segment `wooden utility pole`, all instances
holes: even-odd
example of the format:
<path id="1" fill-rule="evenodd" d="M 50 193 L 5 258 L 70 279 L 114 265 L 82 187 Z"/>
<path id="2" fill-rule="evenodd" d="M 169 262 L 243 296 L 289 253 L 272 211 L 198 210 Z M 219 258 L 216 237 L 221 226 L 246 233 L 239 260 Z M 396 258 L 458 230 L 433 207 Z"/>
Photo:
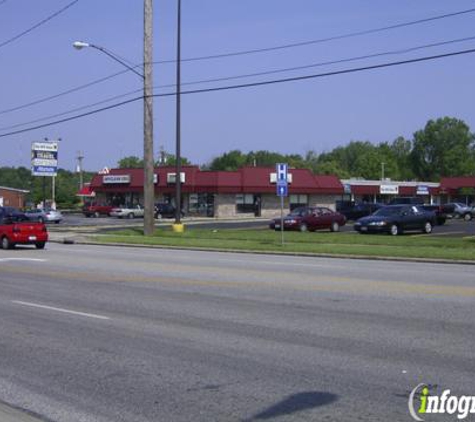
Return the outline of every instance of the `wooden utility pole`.
<path id="1" fill-rule="evenodd" d="M 153 234 L 154 230 L 154 165 L 153 142 L 153 0 L 144 0 L 144 61 L 143 65 L 144 87 L 144 235 L 149 236 Z"/>

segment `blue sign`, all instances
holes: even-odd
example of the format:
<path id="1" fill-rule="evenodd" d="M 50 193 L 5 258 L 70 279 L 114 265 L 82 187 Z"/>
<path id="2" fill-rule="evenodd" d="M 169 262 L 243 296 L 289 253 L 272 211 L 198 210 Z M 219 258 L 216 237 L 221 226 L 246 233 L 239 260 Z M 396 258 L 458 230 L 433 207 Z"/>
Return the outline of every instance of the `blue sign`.
<path id="1" fill-rule="evenodd" d="M 288 195 L 288 185 L 286 184 L 277 184 L 276 186 L 276 190 L 277 196 L 283 197 L 287 197 Z"/>
<path id="2" fill-rule="evenodd" d="M 276 164 L 277 184 L 287 184 L 288 178 L 287 180 L 288 169 L 288 165 L 285 163 L 279 163 L 277 164 Z"/>

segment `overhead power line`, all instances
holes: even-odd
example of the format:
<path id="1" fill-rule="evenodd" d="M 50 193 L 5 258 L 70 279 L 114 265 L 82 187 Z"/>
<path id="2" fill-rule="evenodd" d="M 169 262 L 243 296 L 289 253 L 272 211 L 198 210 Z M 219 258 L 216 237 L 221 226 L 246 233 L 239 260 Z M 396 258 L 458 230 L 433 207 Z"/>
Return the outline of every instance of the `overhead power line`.
<path id="1" fill-rule="evenodd" d="M 370 34 L 424 23 L 448 18 L 475 12 L 475 8 L 464 10 L 417 20 L 405 22 L 383 27 L 360 31 L 318 39 L 258 49 L 254 49 L 206 56 L 201 56 L 182 59 L 182 62 L 208 60 L 251 54 L 262 53 L 314 44 L 322 43 L 331 41 Z M 98 84 L 127 72 L 129 70 L 124 70 L 77 87 L 21 105 L 0 111 L 0 115 L 12 112 L 45 102 L 89 87 Z M 154 64 L 163 64 L 177 62 L 174 60 L 155 61 Z M 134 69 L 143 65 L 134 65 Z"/>
<path id="2" fill-rule="evenodd" d="M 272 80 L 243 84 L 195 90 L 182 91 L 180 95 L 185 95 L 206 93 L 229 90 L 244 89 L 263 86 L 300 81 L 339 75 L 386 68 L 441 59 L 451 57 L 475 53 L 475 49 L 465 50 L 442 54 L 411 59 L 402 61 L 385 63 L 362 67 L 329 72 L 325 73 L 299 76 L 287 78 Z M 14 135 L 52 126 L 82 118 L 126 105 L 144 98 L 140 96 L 119 103 L 74 116 L 32 127 L 7 133 L 0 134 L 0 138 Z M 155 94 L 152 97 L 167 97 L 176 96 L 176 92 L 169 92 L 171 93 Z"/>
<path id="3" fill-rule="evenodd" d="M 79 2 L 79 0 L 75 0 L 70 3 L 64 7 L 54 13 L 41 21 L 24 31 L 7 40 L 0 43 L 0 48 L 1 48 L 9 44 L 30 33 L 59 15 L 64 12 L 78 2 Z"/>
<path id="4" fill-rule="evenodd" d="M 216 59 L 228 57 L 246 55 L 260 53 L 299 47 L 339 40 L 382 32 L 421 24 L 434 21 L 471 13 L 475 12 L 475 8 L 474 8 L 464 10 L 412 21 L 410 21 L 382 27 L 359 31 L 328 37 L 300 42 L 280 45 L 276 46 L 225 53 L 205 56 L 201 56 L 182 59 L 182 62 L 198 61 Z M 155 62 L 157 64 L 172 63 L 176 60 L 166 60 Z"/>
<path id="5" fill-rule="evenodd" d="M 471 40 L 475 40 L 475 36 L 470 37 L 418 46 L 402 49 L 366 55 L 332 61 L 322 62 L 306 65 L 277 69 L 261 72 L 252 73 L 202 80 L 183 82 L 182 86 L 198 85 L 208 83 L 220 82 L 281 73 L 325 66 L 329 65 L 346 63 L 366 59 L 391 55 L 402 54 L 428 48 L 441 46 Z M 59 117 L 102 104 L 116 100 L 139 92 L 143 89 L 138 89 L 129 92 L 113 96 L 107 99 L 51 115 L 39 118 L 29 121 L 8 126 L 0 127 L 0 131 L 15 129 L 19 127 L 25 126 Z M 172 88 L 177 84 L 156 85 L 154 89 Z M 58 96 L 53 96 L 49 98 L 54 98 Z"/>

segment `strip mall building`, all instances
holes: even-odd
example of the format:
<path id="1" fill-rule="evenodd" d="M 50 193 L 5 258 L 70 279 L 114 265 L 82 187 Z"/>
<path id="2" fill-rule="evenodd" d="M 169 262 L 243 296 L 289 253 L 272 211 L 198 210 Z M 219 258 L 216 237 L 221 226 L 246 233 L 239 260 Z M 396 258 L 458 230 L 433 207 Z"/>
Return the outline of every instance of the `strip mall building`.
<path id="1" fill-rule="evenodd" d="M 183 209 L 187 215 L 196 215 L 214 217 L 248 217 L 252 216 L 273 217 L 280 213 L 280 198 L 276 194 L 276 178 L 275 168 L 245 167 L 235 171 L 205 171 L 196 166 L 183 166 L 181 176 Z M 375 202 L 387 202 L 395 196 L 421 196 L 426 203 L 442 203 L 456 201 L 470 203 L 474 200 L 475 190 L 475 177 L 457 178 L 442 178 L 441 183 L 421 182 L 371 181 L 358 179 L 340 180 L 337 176 L 325 175 L 314 175 L 309 169 L 289 169 L 288 195 L 284 201 L 284 210 L 291 210 L 298 206 L 319 205 L 334 208 L 337 200 L 349 200 Z M 128 205 L 143 204 L 143 169 L 112 169 L 104 173 L 95 174 L 89 187 L 94 196 L 91 200 L 98 203 L 106 203 L 114 205 Z M 175 189 L 175 167 L 160 167 L 155 169 L 154 176 L 156 202 L 165 202 L 174 203 Z"/>

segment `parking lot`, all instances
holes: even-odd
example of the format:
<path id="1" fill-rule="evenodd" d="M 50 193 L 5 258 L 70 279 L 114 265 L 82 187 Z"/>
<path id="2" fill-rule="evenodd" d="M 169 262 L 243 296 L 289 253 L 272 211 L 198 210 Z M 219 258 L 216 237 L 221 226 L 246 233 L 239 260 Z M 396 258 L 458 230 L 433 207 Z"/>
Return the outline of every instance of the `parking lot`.
<path id="1" fill-rule="evenodd" d="M 80 214 L 64 214 L 64 220 L 58 225 L 49 225 L 50 231 L 62 230 L 64 228 L 72 228 L 94 230 L 112 230 L 129 227 L 140 227 L 143 223 L 143 219 L 121 219 L 109 217 L 87 218 Z M 218 219 L 204 218 L 184 217 L 183 222 L 188 229 L 200 228 L 213 230 L 216 229 L 262 229 L 268 227 L 270 220 L 261 218 L 245 219 Z M 475 235 L 475 220 L 467 221 L 460 219 L 449 219 L 443 226 L 435 226 L 431 236 L 451 236 L 458 237 L 471 236 Z M 161 219 L 156 221 L 156 225 L 160 227 L 171 225 L 174 219 Z M 353 231 L 353 222 L 349 221 L 345 226 L 341 227 L 341 231 L 345 232 L 349 232 Z"/>

